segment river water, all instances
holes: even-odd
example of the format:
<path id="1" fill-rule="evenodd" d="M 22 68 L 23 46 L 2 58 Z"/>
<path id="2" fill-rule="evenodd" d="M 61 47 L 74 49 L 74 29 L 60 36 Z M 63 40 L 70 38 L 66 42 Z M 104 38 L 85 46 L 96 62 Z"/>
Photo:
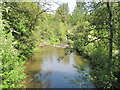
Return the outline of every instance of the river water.
<path id="1" fill-rule="evenodd" d="M 40 47 L 37 53 L 34 55 L 32 57 L 26 64 L 25 67 L 26 67 L 26 71 L 27 77 L 25 81 L 26 82 L 25 85 L 27 88 L 89 88 L 93 87 L 93 85 L 89 77 L 89 72 L 90 68 L 89 68 L 87 60 L 86 60 L 80 56 L 75 53 L 72 53 L 68 55 L 65 55 L 65 49 L 63 48 L 59 48 L 48 46 L 43 46 L 45 47 Z M 75 68 L 76 65 L 80 66 L 77 68 Z M 59 58 L 60 60 L 57 59 Z M 62 57 L 64 58 L 61 58 Z M 78 69 L 79 68 L 81 69 Z"/>

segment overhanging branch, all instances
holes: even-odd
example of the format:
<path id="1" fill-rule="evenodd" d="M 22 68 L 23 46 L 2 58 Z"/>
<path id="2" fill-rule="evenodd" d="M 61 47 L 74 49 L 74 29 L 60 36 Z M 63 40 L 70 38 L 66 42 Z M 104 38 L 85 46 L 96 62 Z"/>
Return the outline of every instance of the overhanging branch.
<path id="1" fill-rule="evenodd" d="M 95 39 L 90 41 L 85 42 L 84 46 L 86 46 L 90 43 L 92 43 L 99 40 L 100 39 L 106 39 L 110 40 L 110 38 L 106 37 L 99 37 Z M 114 44 L 115 42 L 116 46 L 118 44 L 116 42 L 112 40 Z"/>

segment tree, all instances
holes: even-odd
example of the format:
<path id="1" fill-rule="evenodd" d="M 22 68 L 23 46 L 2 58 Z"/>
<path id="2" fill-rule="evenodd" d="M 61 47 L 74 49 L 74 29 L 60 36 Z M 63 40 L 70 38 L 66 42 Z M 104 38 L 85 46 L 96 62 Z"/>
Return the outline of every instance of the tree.
<path id="1" fill-rule="evenodd" d="M 69 13 L 69 10 L 68 3 L 64 3 L 62 4 L 57 8 L 56 13 L 56 20 L 63 21 L 61 22 L 66 22 L 67 21 L 67 17 Z"/>
<path id="2" fill-rule="evenodd" d="M 119 70 L 119 55 L 115 55 L 114 51 L 119 51 L 118 46 L 119 38 L 118 40 L 119 34 L 117 33 L 119 29 L 118 28 L 119 22 L 118 18 L 120 17 L 116 17 L 116 12 L 119 16 L 118 11 L 118 4 L 114 3 L 104 2 L 97 2 L 99 3 L 86 4 L 84 5 L 89 5 L 91 11 L 88 13 L 86 15 L 82 5 L 83 4 L 77 3 L 77 6 L 81 7 L 81 9 L 77 9 L 75 8 L 72 18 L 73 21 L 71 25 L 74 26 L 74 33 L 72 37 L 72 39 L 74 42 L 74 48 L 81 54 L 91 60 L 90 63 L 92 68 L 91 73 L 92 76 L 94 81 L 93 81 L 96 87 L 111 88 L 116 87 L 120 87 L 118 86 L 120 85 L 115 83 L 119 82 L 118 76 Z M 83 18 L 79 18 L 77 17 L 80 16 L 82 16 L 83 14 Z M 78 13 L 80 11 L 83 11 L 83 13 Z M 77 16 L 77 13 L 79 15 Z M 117 72 L 117 76 L 116 74 Z M 105 63 L 102 63 L 103 62 Z"/>
<path id="3" fill-rule="evenodd" d="M 0 77 L 1 81 L 0 88 L 18 88 L 23 86 L 23 81 L 25 78 L 24 70 L 23 66 L 24 62 L 21 58 L 19 58 L 20 53 L 19 50 L 15 49 L 14 44 L 17 42 L 12 34 L 12 31 L 10 31 L 8 32 L 8 27 L 10 29 L 9 30 L 13 28 L 10 28 L 9 27 L 11 26 L 7 23 L 9 22 L 1 17 L 3 16 L 1 13 L 2 13 L 1 11 L 7 12 L 7 9 L 9 8 L 2 7 L 1 9 L 0 7 L 0 12 L 1 16 L 0 14 Z"/>
<path id="4" fill-rule="evenodd" d="M 115 53 L 114 55 L 113 51 L 116 51 L 117 43 L 115 40 L 115 36 L 119 36 L 118 35 L 116 32 L 117 27 L 116 27 L 115 23 L 118 22 L 114 17 L 115 17 L 115 14 L 112 14 L 116 12 L 116 11 L 117 10 L 113 11 L 115 7 L 118 8 L 116 3 L 112 3 L 106 2 L 107 3 L 102 2 L 104 3 L 94 3 L 94 8 L 92 12 L 90 13 L 90 17 L 89 21 L 91 25 L 92 28 L 93 26 L 93 30 L 91 27 L 90 33 L 90 37 L 95 37 L 87 40 L 90 40 L 85 43 L 88 43 L 86 47 L 89 47 L 86 49 L 89 49 L 91 43 L 93 43 L 93 45 L 92 45 L 94 49 L 90 52 L 89 53 L 92 59 L 92 61 L 91 61 L 93 65 L 92 66 L 94 72 L 93 76 L 96 75 L 96 76 L 95 78 L 99 80 L 96 85 L 98 87 L 110 88 L 114 87 L 118 87 L 119 85 L 118 83 L 116 86 L 116 84 L 118 77 L 116 76 L 116 72 L 119 72 L 117 64 L 119 64 L 118 56 L 115 57 Z M 99 85 L 98 84 L 100 83 L 103 82 L 103 84 Z M 100 75 L 100 71 L 103 74 L 101 75 Z M 105 63 L 100 63 L 100 61 L 103 62 Z M 97 76 L 99 74 L 100 76 Z M 103 71 L 101 70 L 104 69 Z M 102 57 L 99 57 L 100 56 Z M 110 71 L 107 71 L 108 70 Z M 108 81 L 110 82 L 107 82 Z"/>
<path id="5" fill-rule="evenodd" d="M 14 37 L 18 42 L 16 45 L 14 45 L 15 48 L 21 51 L 20 57 L 26 59 L 28 59 L 33 54 L 32 50 L 34 47 L 35 46 L 33 41 L 35 41 L 32 38 L 32 31 L 34 30 L 34 26 L 37 21 L 36 22 L 36 18 L 40 15 L 39 14 L 43 13 L 38 7 L 36 3 L 31 2 L 27 3 L 19 2 L 21 3 L 10 2 L 6 3 L 2 3 L 4 4 L 4 7 L 9 7 L 8 12 L 3 11 L 3 19 L 7 20 L 9 25 L 11 26 L 9 28 L 13 28 L 12 29 L 7 29 L 8 27 L 4 27 L 6 28 L 7 32 L 10 32 L 10 30 L 12 31 L 12 34 Z"/>

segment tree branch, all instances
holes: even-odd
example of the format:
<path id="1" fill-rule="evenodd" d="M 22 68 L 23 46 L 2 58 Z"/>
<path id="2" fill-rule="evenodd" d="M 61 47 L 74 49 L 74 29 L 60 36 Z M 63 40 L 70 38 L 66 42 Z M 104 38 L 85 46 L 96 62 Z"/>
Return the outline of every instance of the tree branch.
<path id="1" fill-rule="evenodd" d="M 43 13 L 44 12 L 46 12 L 46 10 L 42 10 L 41 12 L 37 14 L 35 18 L 33 23 L 31 24 L 30 29 L 35 25 L 39 15 Z"/>
<path id="2" fill-rule="evenodd" d="M 106 39 L 110 40 L 110 38 L 106 37 L 99 37 L 95 39 L 94 40 L 85 42 L 84 46 L 86 46 L 90 43 L 92 43 L 100 39 Z M 114 41 L 112 39 L 113 43 L 116 43 L 114 44 L 119 45 Z"/>

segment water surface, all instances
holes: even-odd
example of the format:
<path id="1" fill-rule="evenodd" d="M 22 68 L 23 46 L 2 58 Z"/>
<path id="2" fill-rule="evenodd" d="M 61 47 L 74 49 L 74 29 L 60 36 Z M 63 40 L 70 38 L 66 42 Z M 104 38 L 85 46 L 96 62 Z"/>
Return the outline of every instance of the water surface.
<path id="1" fill-rule="evenodd" d="M 70 54 L 65 56 L 65 49 L 63 48 L 59 48 L 48 46 L 44 46 L 46 47 L 40 47 L 38 51 L 26 64 L 26 75 L 27 73 L 26 86 L 28 88 L 73 88 L 71 87 L 78 88 L 82 88 L 93 87 L 93 85 L 91 83 L 89 78 L 88 77 L 89 74 L 84 74 L 85 72 L 89 72 L 89 68 L 88 65 L 87 60 L 86 60 L 80 56 L 79 57 L 76 53 L 72 53 Z M 78 70 L 78 69 L 73 67 L 73 65 L 77 65 L 83 68 L 83 71 Z M 60 59 L 60 61 L 57 59 L 61 57 L 64 57 Z"/>

